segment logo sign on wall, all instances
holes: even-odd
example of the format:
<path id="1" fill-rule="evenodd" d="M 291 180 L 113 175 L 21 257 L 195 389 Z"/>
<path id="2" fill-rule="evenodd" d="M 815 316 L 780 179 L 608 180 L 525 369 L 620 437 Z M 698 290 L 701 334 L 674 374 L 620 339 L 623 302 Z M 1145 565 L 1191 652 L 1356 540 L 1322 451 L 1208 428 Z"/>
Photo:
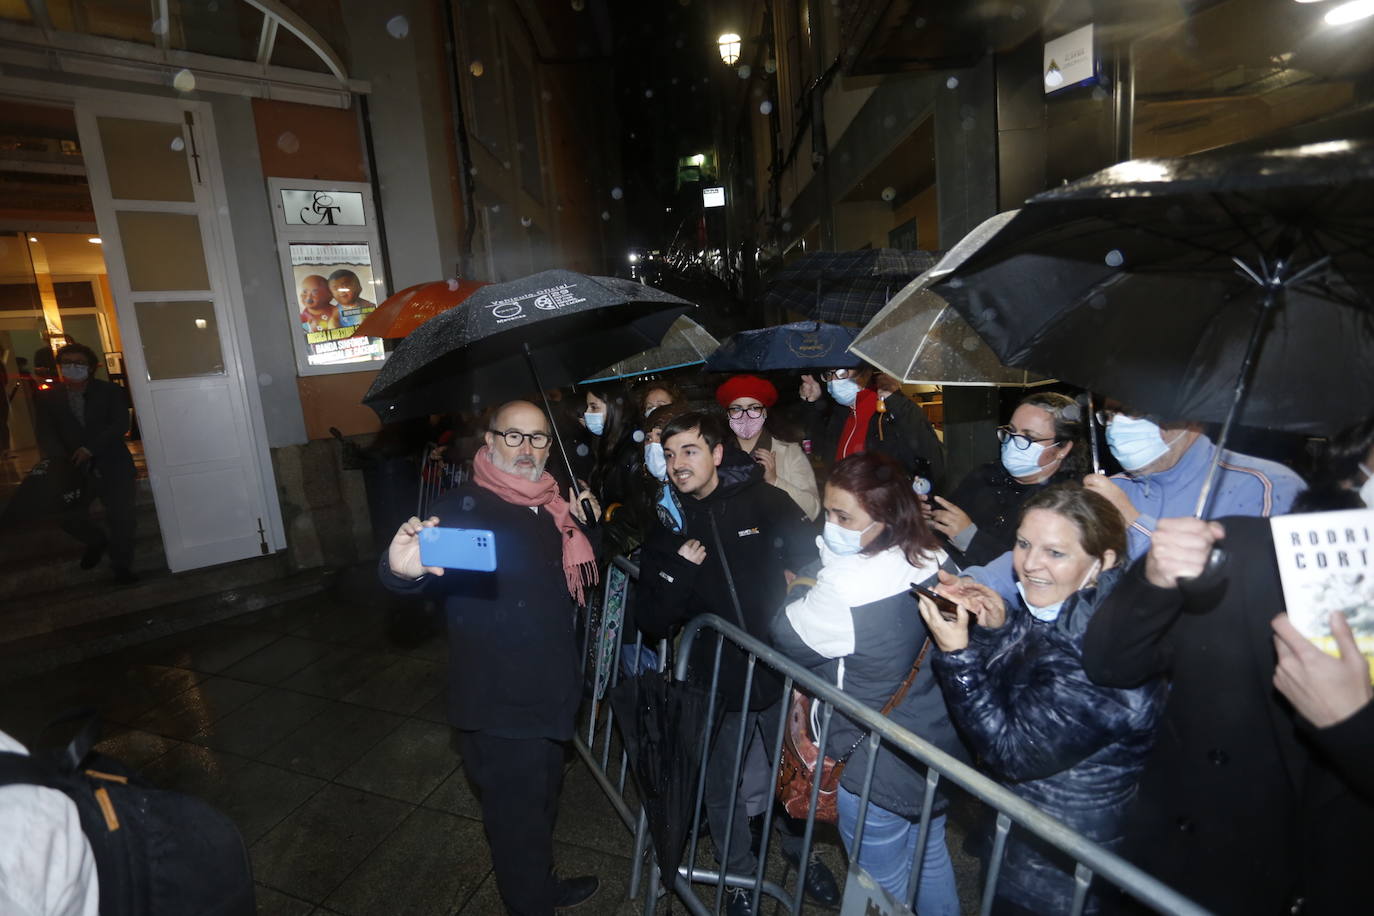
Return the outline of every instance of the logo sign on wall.
<path id="1" fill-rule="evenodd" d="M 305 190 L 283 189 L 280 191 L 285 219 L 288 225 L 321 226 L 366 226 L 362 193 L 332 190 Z"/>
<path id="2" fill-rule="evenodd" d="M 725 207 L 725 191 L 724 187 L 710 187 L 703 189 L 702 193 L 703 197 L 703 206 L 706 208 Z"/>
<path id="3" fill-rule="evenodd" d="M 1044 47 L 1042 71 L 1045 93 L 1050 94 L 1075 87 L 1094 84 L 1097 80 L 1097 58 L 1094 46 L 1094 27 L 1090 24 L 1046 43 Z"/>

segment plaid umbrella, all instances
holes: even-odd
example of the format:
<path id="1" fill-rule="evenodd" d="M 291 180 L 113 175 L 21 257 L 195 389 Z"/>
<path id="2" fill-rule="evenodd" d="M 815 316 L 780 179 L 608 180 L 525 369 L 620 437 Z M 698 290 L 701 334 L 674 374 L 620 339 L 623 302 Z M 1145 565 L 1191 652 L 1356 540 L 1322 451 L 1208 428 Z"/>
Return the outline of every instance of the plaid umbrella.
<path id="1" fill-rule="evenodd" d="M 909 282 L 935 265 L 938 254 L 925 251 L 904 251 L 884 248 L 842 252 L 815 252 L 804 255 L 782 269 L 765 296 L 765 303 L 792 310 L 821 321 L 860 323 L 869 321 L 892 296 Z"/>

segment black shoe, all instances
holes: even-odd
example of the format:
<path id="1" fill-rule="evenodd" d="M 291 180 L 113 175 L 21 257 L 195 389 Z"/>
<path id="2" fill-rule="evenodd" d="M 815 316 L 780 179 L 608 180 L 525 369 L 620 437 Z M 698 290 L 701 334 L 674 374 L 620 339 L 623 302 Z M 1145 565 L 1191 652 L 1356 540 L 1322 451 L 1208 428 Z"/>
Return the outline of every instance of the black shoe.
<path id="1" fill-rule="evenodd" d="M 575 907 L 585 902 L 595 894 L 599 886 L 599 879 L 595 876 L 588 875 L 568 878 L 556 879 L 555 886 L 554 905 L 556 909 L 565 909 Z"/>
<path id="2" fill-rule="evenodd" d="M 751 891 L 737 887 L 726 887 L 723 912 L 728 916 L 753 916 L 754 912 L 751 906 Z"/>
<path id="3" fill-rule="evenodd" d="M 116 584 L 123 585 L 129 585 L 139 582 L 139 577 L 130 570 L 126 568 L 118 568 L 114 570 L 114 580 Z"/>
<path id="4" fill-rule="evenodd" d="M 106 542 L 103 541 L 97 544 L 88 545 L 82 555 L 79 565 L 82 570 L 89 570 L 95 567 L 100 561 L 106 549 Z"/>
<path id="5" fill-rule="evenodd" d="M 809 858 L 805 883 L 806 895 L 815 902 L 825 907 L 837 907 L 841 901 L 841 892 L 834 875 L 827 865 L 822 860 L 814 850 Z"/>

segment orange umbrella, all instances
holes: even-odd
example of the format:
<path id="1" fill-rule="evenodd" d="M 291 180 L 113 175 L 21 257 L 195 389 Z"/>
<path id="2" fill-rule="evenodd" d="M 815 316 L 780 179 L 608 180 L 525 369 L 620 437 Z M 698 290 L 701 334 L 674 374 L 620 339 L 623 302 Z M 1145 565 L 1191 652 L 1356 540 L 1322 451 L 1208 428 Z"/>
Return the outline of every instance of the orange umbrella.
<path id="1" fill-rule="evenodd" d="M 488 284 L 472 281 L 449 280 L 424 283 L 408 287 L 387 298 L 356 327 L 353 336 L 365 336 L 385 338 L 403 338 L 420 325 L 437 315 L 459 304 L 479 288 Z"/>

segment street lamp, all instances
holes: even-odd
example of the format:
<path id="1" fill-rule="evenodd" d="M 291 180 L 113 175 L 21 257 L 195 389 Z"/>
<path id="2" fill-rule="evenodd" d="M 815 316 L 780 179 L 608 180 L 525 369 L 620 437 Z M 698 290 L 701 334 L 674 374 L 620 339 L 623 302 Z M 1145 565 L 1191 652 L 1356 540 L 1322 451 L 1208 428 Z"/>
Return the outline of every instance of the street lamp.
<path id="1" fill-rule="evenodd" d="M 742 41 L 740 35 L 733 33 L 725 33 L 718 38 L 718 47 L 722 61 L 728 66 L 732 66 L 739 60 Z"/>

